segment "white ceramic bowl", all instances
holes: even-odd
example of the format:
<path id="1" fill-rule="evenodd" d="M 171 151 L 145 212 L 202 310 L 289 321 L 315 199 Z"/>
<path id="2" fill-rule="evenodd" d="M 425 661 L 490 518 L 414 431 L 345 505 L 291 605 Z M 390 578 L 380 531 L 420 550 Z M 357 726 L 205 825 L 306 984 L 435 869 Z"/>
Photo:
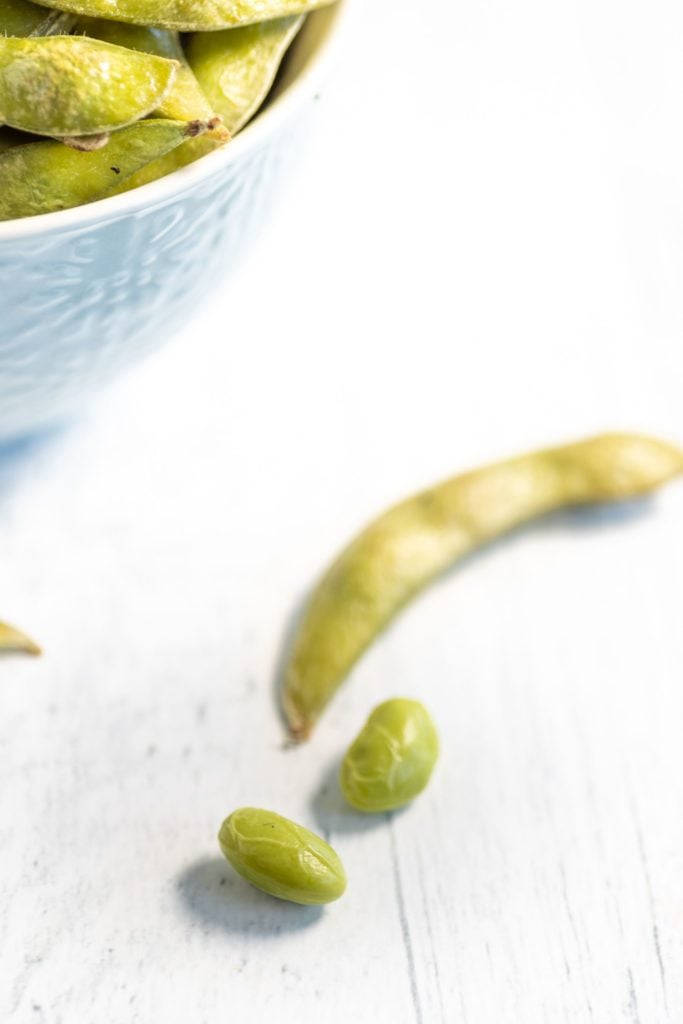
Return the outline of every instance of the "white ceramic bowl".
<path id="1" fill-rule="evenodd" d="M 0 224 L 0 441 L 37 431 L 73 413 L 120 369 L 169 336 L 187 318 L 218 275 L 234 266 L 247 242 L 262 219 L 296 141 L 296 129 L 306 106 L 315 97 L 341 18 L 341 3 L 310 15 L 292 47 L 274 95 L 264 111 L 226 147 L 181 170 L 137 190 L 70 210 Z"/>

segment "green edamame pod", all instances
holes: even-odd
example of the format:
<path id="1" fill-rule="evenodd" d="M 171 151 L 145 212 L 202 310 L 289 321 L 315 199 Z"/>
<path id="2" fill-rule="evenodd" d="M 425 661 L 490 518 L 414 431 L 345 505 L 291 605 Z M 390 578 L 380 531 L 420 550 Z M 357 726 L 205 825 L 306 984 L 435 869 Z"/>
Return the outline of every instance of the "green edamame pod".
<path id="1" fill-rule="evenodd" d="M 100 18 L 84 17 L 77 18 L 75 32 L 93 38 L 115 45 L 180 61 L 184 58 L 178 33 L 164 28 L 155 28 L 150 26 L 129 24 Z"/>
<path id="2" fill-rule="evenodd" d="M 317 905 L 329 903 L 339 898 L 345 892 L 346 880 L 344 868 L 336 852 L 319 836 L 290 820 L 270 811 L 246 807 L 233 812 L 222 824 L 219 833 L 219 844 L 224 855 L 238 873 L 254 886 L 275 897 L 304 905 Z"/>
<path id="3" fill-rule="evenodd" d="M 216 137 L 216 131 L 209 130 L 206 134 L 198 138 L 189 139 L 179 147 L 143 167 L 137 172 L 115 187 L 111 194 L 119 194 L 133 190 L 165 176 L 199 159 L 223 145 L 222 141 Z M 214 122 L 209 122 L 210 129 Z"/>
<path id="4" fill-rule="evenodd" d="M 23 37 L 56 35 L 68 33 L 76 19 L 72 15 L 42 7 L 27 0 L 0 0 L 0 35 Z"/>
<path id="5" fill-rule="evenodd" d="M 68 136 L 99 134 L 117 129 L 140 119 L 157 108 L 173 83 L 178 66 L 177 62 L 148 54 L 143 54 L 86 37 L 55 36 L 47 38 L 0 38 L 0 123 L 41 135 Z"/>
<path id="6" fill-rule="evenodd" d="M 213 108 L 222 116 L 224 124 L 233 135 L 239 131 L 260 107 L 271 87 L 282 58 L 304 21 L 304 15 L 271 20 L 220 32 L 198 33 L 191 36 L 187 44 L 187 57 L 197 79 Z"/>
<path id="7" fill-rule="evenodd" d="M 216 115 L 188 63 L 177 32 L 168 29 L 128 24 L 101 19 L 81 18 L 77 22 L 76 31 L 111 44 L 177 61 L 178 69 L 173 83 L 155 112 L 155 116 L 179 120 L 199 119 L 209 122 L 215 119 Z M 217 135 L 226 141 L 229 134 L 217 124 Z"/>
<path id="8" fill-rule="evenodd" d="M 151 119 L 139 122 L 114 133 L 105 148 L 92 152 L 80 152 L 53 141 L 43 141 L 13 148 L 0 155 L 0 221 L 61 210 L 87 203 L 107 195 L 114 186 L 146 164 L 180 145 L 187 139 L 201 134 L 208 128 L 204 122 L 181 122 Z"/>
<path id="9" fill-rule="evenodd" d="M 183 32 L 208 31 L 231 28 L 287 16 L 301 14 L 329 5 L 335 0 L 166 0 L 162 5 L 156 0 L 50 0 L 51 7 L 80 15 L 142 25 L 150 25 L 168 28 Z"/>
<path id="10" fill-rule="evenodd" d="M 618 434 L 598 436 L 581 442 L 521 456 L 458 476 L 395 506 L 369 526 L 341 553 L 314 591 L 296 635 L 284 679 L 283 706 L 293 736 L 305 739 L 340 683 L 375 637 L 419 591 L 470 551 L 532 519 L 561 507 L 629 499 L 646 493 L 683 473 L 683 452 L 679 448 L 655 438 Z"/>
<path id="11" fill-rule="evenodd" d="M 286 50 L 303 23 L 304 16 L 297 16 L 221 32 L 194 34 L 187 41 L 188 58 L 200 87 L 206 96 L 210 109 L 221 116 L 222 124 L 230 135 L 234 135 L 253 115 L 265 99 Z M 216 148 L 215 132 L 198 139 L 191 140 L 159 160 L 143 168 L 120 185 L 116 192 L 125 192 L 149 183 L 193 162 Z"/>
<path id="12" fill-rule="evenodd" d="M 363 728 L 345 755 L 340 772 L 340 785 L 345 798 L 355 809 L 365 812 L 381 812 L 399 808 L 413 800 L 427 785 L 439 753 L 438 735 L 430 715 L 421 703 L 414 700 L 397 698 L 384 702 L 374 709 Z"/>

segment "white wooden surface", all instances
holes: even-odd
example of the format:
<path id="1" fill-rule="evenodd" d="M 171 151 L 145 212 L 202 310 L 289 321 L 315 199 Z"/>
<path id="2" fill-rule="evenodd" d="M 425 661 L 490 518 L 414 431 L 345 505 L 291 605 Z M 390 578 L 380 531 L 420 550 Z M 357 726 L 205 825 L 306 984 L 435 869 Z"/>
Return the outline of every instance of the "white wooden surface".
<path id="1" fill-rule="evenodd" d="M 310 142 L 278 213 L 239 274 L 198 316 L 186 334 L 108 394 L 86 420 L 48 443 L 5 452 L 0 463 L 0 609 L 44 642 L 43 660 L 2 659 L 0 679 L 0 1019 L 16 1024 L 214 1024 L 231 1021 L 511 1024 L 675 1024 L 683 1019 L 683 486 L 674 486 L 647 508 L 559 517 L 471 560 L 414 606 L 363 661 L 307 747 L 284 751 L 272 684 L 288 621 L 324 562 L 368 517 L 411 490 L 481 460 L 607 427 L 642 428 L 683 440 L 683 255 L 682 10 L 675 0 L 480 1 L 459 4 L 372 0 L 321 102 Z M 392 819 L 366 820 L 343 810 L 334 783 L 336 760 L 374 702 L 394 694 L 422 695 L 440 725 L 444 752 L 432 787 L 413 807 Z M 276 903 L 247 888 L 219 858 L 214 836 L 222 816 L 241 803 L 271 806 L 329 835 L 348 866 L 349 894 L 323 912 Z"/>

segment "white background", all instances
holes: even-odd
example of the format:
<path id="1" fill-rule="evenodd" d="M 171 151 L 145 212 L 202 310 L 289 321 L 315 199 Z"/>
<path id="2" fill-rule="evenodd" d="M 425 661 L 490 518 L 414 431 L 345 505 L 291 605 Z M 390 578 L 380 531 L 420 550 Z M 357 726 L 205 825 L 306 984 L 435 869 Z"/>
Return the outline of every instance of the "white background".
<path id="1" fill-rule="evenodd" d="M 364 659 L 306 747 L 284 751 L 272 684 L 288 622 L 322 566 L 365 520 L 408 492 L 481 461 L 607 428 L 636 428 L 683 440 L 683 130 L 683 14 L 679 0 L 367 1 L 316 110 L 312 134 L 274 218 L 236 277 L 216 292 L 184 334 L 104 397 L 85 421 L 43 445 L 21 446 L 0 460 L 0 609 L 44 642 L 43 660 L 3 659 L 0 669 L 0 1016 L 14 1024 L 198 1024 L 279 1022 L 668 1024 L 683 1017 L 683 486 L 673 486 L 645 509 L 559 516 L 471 560 L 413 606 Z M 338 757 L 376 701 L 396 694 L 422 696 L 440 726 L 444 752 L 429 792 L 394 819 L 366 820 L 343 810 L 333 777 Z M 348 896 L 321 912 L 277 903 L 248 888 L 219 858 L 214 835 L 223 816 L 242 803 L 272 807 L 328 835 L 348 866 Z"/>

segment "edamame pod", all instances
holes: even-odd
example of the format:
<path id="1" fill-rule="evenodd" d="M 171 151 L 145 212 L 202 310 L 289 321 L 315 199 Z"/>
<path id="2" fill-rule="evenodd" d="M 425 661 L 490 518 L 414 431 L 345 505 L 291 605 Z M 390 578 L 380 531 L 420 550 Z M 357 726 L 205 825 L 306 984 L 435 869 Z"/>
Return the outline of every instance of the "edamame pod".
<path id="1" fill-rule="evenodd" d="M 340 786 L 347 801 L 357 810 L 373 813 L 397 809 L 412 801 L 427 785 L 439 754 L 439 742 L 435 726 L 425 707 L 418 701 L 394 697 L 374 709 L 361 731 L 345 755 L 340 772 Z"/>
<path id="2" fill-rule="evenodd" d="M 24 633 L 16 628 L 4 622 L 0 622 L 0 651 L 13 651 L 37 655 L 42 653 L 41 648 L 29 637 Z"/>
<path id="3" fill-rule="evenodd" d="M 304 21 L 304 15 L 275 19 L 244 27 L 218 32 L 193 34 L 187 42 L 187 57 L 197 79 L 212 107 L 221 116 L 226 127 L 233 135 L 240 130 L 259 108 L 269 91 L 284 55 Z"/>
<path id="4" fill-rule="evenodd" d="M 117 129 L 140 119 L 158 107 L 174 80 L 179 63 L 152 55 L 140 53 L 86 37 L 56 36 L 47 38 L 0 38 L 0 122 L 25 131 L 52 136 L 70 136 L 98 134 Z"/>
<path id="5" fill-rule="evenodd" d="M 177 61 L 179 66 L 173 83 L 155 112 L 155 116 L 179 120 L 199 119 L 209 122 L 215 119 L 216 115 L 188 63 L 177 32 L 166 29 L 134 25 L 100 19 L 84 18 L 78 20 L 76 31 L 111 44 Z M 216 135 L 227 142 L 228 133 L 217 124 Z"/>
<path id="6" fill-rule="evenodd" d="M 343 551 L 315 588 L 296 635 L 284 676 L 283 705 L 293 737 L 305 739 L 346 674 L 377 635 L 419 591 L 470 551 L 536 517 L 562 507 L 634 498 L 651 491 L 683 472 L 683 451 L 659 439 L 633 435 L 610 434 L 522 456 L 466 473 L 398 504 L 374 522 Z"/>
<path id="7" fill-rule="evenodd" d="M 219 844 L 224 855 L 238 873 L 254 886 L 275 897 L 304 905 L 318 905 L 335 901 L 345 892 L 346 878 L 342 863 L 335 851 L 319 836 L 290 820 L 270 811 L 246 807 L 233 812 L 223 823 L 219 832 Z"/>
<path id="8" fill-rule="evenodd" d="M 166 0 L 162 5 L 156 0 L 50 0 L 50 5 L 57 9 L 80 15 L 142 25 L 150 25 L 168 28 L 183 32 L 208 31 L 231 28 L 287 16 L 300 14 L 329 5 L 335 0 Z"/>
<path id="9" fill-rule="evenodd" d="M 199 138 L 189 139 L 180 146 L 162 157 L 146 165 L 130 177 L 118 185 L 110 194 L 119 194 L 133 190 L 165 176 L 195 161 L 218 148 L 223 144 L 214 131 L 209 131 Z"/>
<path id="10" fill-rule="evenodd" d="M 187 139 L 202 134 L 208 127 L 202 122 L 181 122 L 151 119 L 139 122 L 113 134 L 107 146 L 95 152 L 79 152 L 54 141 L 44 141 L 16 147 L 0 155 L 0 221 L 70 208 L 106 196 L 115 185 L 151 161 L 180 145 Z"/>
<path id="11" fill-rule="evenodd" d="M 116 45 L 180 61 L 183 54 L 178 33 L 164 28 L 156 28 L 145 25 L 137 25 L 84 16 L 77 19 L 75 33 Z"/>
<path id="12" fill-rule="evenodd" d="M 0 35 L 23 37 L 44 36 L 68 33 L 76 19 L 72 15 L 46 8 L 25 0 L 0 0 Z"/>
<path id="13" fill-rule="evenodd" d="M 221 32 L 196 34 L 188 39 L 187 48 L 196 78 L 208 99 L 210 108 L 220 114 L 224 128 L 233 136 L 252 117 L 265 98 L 285 52 L 304 20 L 303 15 Z M 192 140 L 152 164 L 147 165 L 117 188 L 116 192 L 125 192 L 149 183 L 195 161 L 217 147 L 216 132 L 198 139 Z"/>

